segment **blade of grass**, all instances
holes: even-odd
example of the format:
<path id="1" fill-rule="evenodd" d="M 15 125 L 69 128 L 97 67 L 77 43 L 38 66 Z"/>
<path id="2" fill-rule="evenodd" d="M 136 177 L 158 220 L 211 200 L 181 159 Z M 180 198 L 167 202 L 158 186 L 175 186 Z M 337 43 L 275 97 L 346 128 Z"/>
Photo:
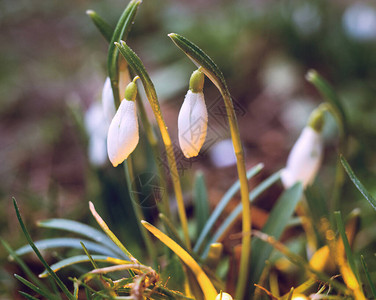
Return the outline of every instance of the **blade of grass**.
<path id="1" fill-rule="evenodd" d="M 28 242 L 33 249 L 35 253 L 48 272 L 57 284 L 62 291 L 67 297 L 70 300 L 75 300 L 74 296 L 70 293 L 68 289 L 65 285 L 60 279 L 53 271 L 48 264 L 44 259 L 40 252 L 34 244 L 30 235 L 25 226 L 21 217 L 17 203 L 14 197 L 13 199 L 13 203 L 19 223 L 24 234 Z"/>
<path id="2" fill-rule="evenodd" d="M 375 210 L 376 210 L 376 201 L 368 191 L 359 180 L 356 176 L 352 169 L 345 158 L 341 155 L 340 156 L 340 160 L 346 172 L 353 183 L 356 187 L 362 194 Z"/>
<path id="3" fill-rule="evenodd" d="M 109 249 L 98 244 L 90 241 L 76 238 L 54 238 L 50 239 L 35 241 L 34 243 L 39 250 L 45 250 L 53 248 L 68 248 L 81 249 L 81 242 L 84 242 L 88 250 L 105 255 L 112 256 L 118 256 L 114 252 Z M 29 244 L 16 250 L 15 253 L 20 256 L 29 253 L 33 251 Z"/>
<path id="4" fill-rule="evenodd" d="M 91 262 L 90 258 L 86 255 L 76 255 L 78 256 L 73 256 L 62 260 L 52 265 L 51 264 L 51 269 L 55 272 L 56 272 L 66 267 L 80 263 Z M 92 255 L 91 258 L 95 261 L 108 263 L 120 265 L 121 264 L 126 264 L 131 262 L 119 259 L 101 255 Z M 45 278 L 49 275 L 48 271 L 44 271 L 38 276 L 41 278 Z"/>
<path id="5" fill-rule="evenodd" d="M 110 229 L 104 221 L 96 211 L 93 203 L 89 201 L 89 207 L 92 214 L 96 220 L 99 225 L 109 238 L 121 249 L 124 254 L 126 254 L 131 261 L 138 263 L 138 261 L 127 249 L 120 241 Z"/>
<path id="6" fill-rule="evenodd" d="M 214 210 L 211 214 L 204 227 L 194 247 L 194 252 L 199 253 L 207 236 L 224 210 L 227 205 L 233 197 L 240 189 L 240 182 L 238 179 L 227 191 L 221 199 L 216 206 Z M 264 166 L 264 165 L 260 163 L 248 170 L 246 175 L 248 180 L 260 173 Z"/>
<path id="7" fill-rule="evenodd" d="M 209 210 L 209 206 L 207 190 L 205 180 L 202 172 L 197 171 L 195 177 L 193 192 L 194 207 L 196 223 L 196 234 L 198 239 L 199 233 L 203 231 L 204 226 L 210 215 Z"/>
<path id="8" fill-rule="evenodd" d="M 194 274 L 205 296 L 205 300 L 212 300 L 217 296 L 217 292 L 214 287 L 210 280 L 205 273 L 201 268 L 197 262 L 181 247 L 174 241 L 155 227 L 146 221 L 142 221 L 142 224 L 155 236 L 169 248 L 190 268 Z"/>
<path id="9" fill-rule="evenodd" d="M 272 236 L 276 239 L 279 239 L 285 228 L 303 194 L 303 188 L 301 184 L 297 183 L 282 194 L 274 206 L 262 231 L 267 234 Z M 252 252 L 251 259 L 253 266 L 250 272 L 250 277 L 253 283 L 257 283 L 265 266 L 265 262 L 269 257 L 273 249 L 272 246 L 264 243 L 260 240 L 255 240 L 252 244 L 253 251 Z"/>
<path id="10" fill-rule="evenodd" d="M 82 223 L 76 221 L 64 219 L 51 219 L 38 222 L 38 226 L 46 228 L 50 228 L 54 229 L 63 230 L 75 233 L 80 235 L 85 236 L 101 244 L 104 246 L 110 248 L 114 252 L 124 257 L 124 253 L 102 232 L 92 227 Z"/>
<path id="11" fill-rule="evenodd" d="M 94 11 L 92 10 L 87 10 L 86 13 L 91 19 L 94 24 L 101 33 L 106 40 L 107 42 L 111 42 L 114 30 L 111 25 L 110 25 L 101 17 Z"/>
<path id="12" fill-rule="evenodd" d="M 115 44 L 116 43 L 120 42 L 121 39 L 126 40 L 134 21 L 138 7 L 142 0 L 131 0 L 121 16 L 117 24 L 111 39 L 109 46 L 107 61 L 107 66 L 113 92 L 116 107 L 119 107 L 120 104 L 119 87 L 118 60 L 119 52 Z"/>
<path id="13" fill-rule="evenodd" d="M 201 257 L 204 258 L 207 256 L 208 251 L 211 244 L 220 241 L 226 233 L 231 227 L 240 215 L 242 210 L 242 205 L 240 202 L 236 207 L 226 218 L 219 227 L 209 240 L 205 249 Z M 250 201 L 253 201 L 266 190 L 280 179 L 280 170 L 270 176 L 262 182 L 250 192 L 249 197 Z"/>
<path id="14" fill-rule="evenodd" d="M 29 294 L 25 293 L 27 292 L 19 291 L 20 294 L 26 298 L 30 300 L 38 300 L 38 298 L 34 297 Z"/>
<path id="15" fill-rule="evenodd" d="M 14 277 L 17 279 L 32 290 L 44 297 L 46 297 L 46 299 L 52 299 L 50 300 L 57 299 L 59 299 L 58 298 L 51 294 L 48 290 L 42 289 L 41 288 L 36 286 L 32 283 L 24 278 L 16 274 L 14 274 Z"/>
<path id="16" fill-rule="evenodd" d="M 365 261 L 363 255 L 361 255 L 361 261 L 363 269 L 367 279 L 369 285 L 373 296 L 376 300 L 376 289 L 374 284 L 371 279 L 366 262 Z"/>

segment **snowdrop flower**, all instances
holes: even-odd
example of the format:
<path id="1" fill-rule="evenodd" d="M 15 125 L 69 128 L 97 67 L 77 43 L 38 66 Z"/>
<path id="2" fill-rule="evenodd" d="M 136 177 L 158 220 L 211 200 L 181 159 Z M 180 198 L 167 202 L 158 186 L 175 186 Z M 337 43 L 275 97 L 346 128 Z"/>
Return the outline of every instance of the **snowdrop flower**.
<path id="1" fill-rule="evenodd" d="M 204 82 L 204 74 L 197 69 L 192 75 L 190 79 L 190 88 L 186 95 L 178 117 L 178 134 L 180 146 L 185 157 L 189 158 L 197 156 L 205 140 L 207 132 L 207 128 L 208 116 L 205 102 L 203 92 L 202 93 Z"/>
<path id="2" fill-rule="evenodd" d="M 317 109 L 312 112 L 308 125 L 303 130 L 300 136 L 293 147 L 288 157 L 287 164 L 281 174 L 281 179 L 283 184 L 286 189 L 300 181 L 304 187 L 313 183 L 313 182 L 321 164 L 323 151 L 323 140 L 321 132 L 324 124 L 323 112 L 321 109 Z"/>
<path id="3" fill-rule="evenodd" d="M 116 112 L 115 103 L 110 79 L 108 76 L 105 81 L 104 86 L 102 92 L 102 102 L 103 112 L 105 116 L 108 121 L 108 123 L 110 123 L 114 116 Z"/>
<path id="4" fill-rule="evenodd" d="M 131 83 L 129 83 L 125 91 L 125 97 L 121 102 L 119 107 L 114 117 L 111 122 L 108 132 L 107 139 L 107 150 L 109 158 L 114 167 L 122 163 L 131 154 L 138 144 L 139 138 L 139 131 L 135 99 L 137 92 L 137 87 L 135 81 L 140 77 L 136 77 Z"/>
<path id="5" fill-rule="evenodd" d="M 223 292 L 222 292 L 218 294 L 215 300 L 233 300 L 232 296 L 230 294 Z"/>

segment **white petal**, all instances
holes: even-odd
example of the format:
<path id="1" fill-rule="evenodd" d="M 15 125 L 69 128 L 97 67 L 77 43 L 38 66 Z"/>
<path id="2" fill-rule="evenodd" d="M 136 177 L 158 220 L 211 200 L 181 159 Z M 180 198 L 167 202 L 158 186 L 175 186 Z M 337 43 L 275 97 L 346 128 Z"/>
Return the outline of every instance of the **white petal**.
<path id="1" fill-rule="evenodd" d="M 110 123 L 114 116 L 116 112 L 115 104 L 111 85 L 110 79 L 111 78 L 107 77 L 102 91 L 102 105 L 104 114 L 108 122 L 109 123 Z"/>
<path id="2" fill-rule="evenodd" d="M 313 182 L 321 164 L 323 149 L 323 142 L 321 134 L 317 132 L 310 127 L 306 126 L 303 130 L 300 136 L 293 147 L 288 158 L 286 168 L 282 172 L 281 177 L 283 185 L 287 188 L 291 187 L 295 182 L 301 181 L 304 187 L 305 187 Z"/>
<path id="3" fill-rule="evenodd" d="M 94 135 L 90 137 L 89 142 L 89 150 L 88 148 L 89 159 L 90 163 L 95 166 L 103 166 L 105 163 L 107 158 L 106 137 L 103 137 L 98 135 Z"/>
<path id="4" fill-rule="evenodd" d="M 178 117 L 178 131 L 179 143 L 184 155 L 188 158 L 192 157 L 197 156 L 206 138 L 207 128 L 208 116 L 203 93 L 194 93 L 189 90 L 186 95 Z"/>
<path id="5" fill-rule="evenodd" d="M 118 110 L 115 115 L 110 125 L 107 138 L 107 147 L 109 158 L 114 167 L 123 162 L 133 151 L 137 145 L 139 140 L 138 122 L 137 118 L 136 105 L 134 101 L 129 101 L 124 99 L 121 103 Z"/>
<path id="6" fill-rule="evenodd" d="M 104 117 L 102 107 L 99 102 L 93 102 L 85 113 L 84 120 L 86 130 L 89 136 L 95 135 L 106 136 L 108 128 L 108 125 Z"/>

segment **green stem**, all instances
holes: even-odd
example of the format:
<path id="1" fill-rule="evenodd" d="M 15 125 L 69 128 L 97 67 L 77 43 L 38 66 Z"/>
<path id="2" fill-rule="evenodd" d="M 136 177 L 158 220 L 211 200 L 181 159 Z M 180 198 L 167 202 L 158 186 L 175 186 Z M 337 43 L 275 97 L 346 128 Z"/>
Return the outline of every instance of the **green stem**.
<path id="1" fill-rule="evenodd" d="M 141 208 L 138 204 L 139 200 L 137 193 L 133 193 L 131 196 L 131 191 L 136 191 L 137 188 L 134 184 L 134 178 L 133 167 L 131 157 L 129 157 L 123 164 L 124 168 L 125 176 L 128 189 L 130 196 L 135 198 L 130 200 L 131 201 L 134 212 L 137 219 L 137 223 L 138 227 L 141 232 L 144 241 L 146 246 L 147 251 L 155 266 L 157 267 L 158 264 L 157 260 L 157 256 L 152 242 L 150 236 L 145 228 L 141 224 L 141 220 L 145 220 L 143 212 Z"/>
<path id="2" fill-rule="evenodd" d="M 128 63 L 129 65 L 140 78 L 145 89 L 146 95 L 149 101 L 161 133 L 162 139 L 165 146 L 167 159 L 176 198 L 178 207 L 178 212 L 184 235 L 186 245 L 188 250 L 191 250 L 191 243 L 189 237 L 187 216 L 186 215 L 181 185 L 176 162 L 174 151 L 169 133 L 161 112 L 159 103 L 154 86 L 139 57 L 128 47 L 124 41 L 121 41 L 120 44 L 116 42 L 116 45 Z"/>
<path id="3" fill-rule="evenodd" d="M 210 57 L 197 46 L 193 43 L 184 37 L 172 32 L 169 36 L 175 44 L 179 48 L 197 65 L 202 68 L 200 70 L 214 83 L 222 95 L 225 105 L 230 128 L 231 137 L 237 162 L 237 168 L 240 185 L 241 202 L 243 207 L 242 214 L 242 245 L 239 272 L 239 276 L 236 289 L 236 299 L 242 300 L 245 295 L 250 264 L 251 242 L 251 208 L 248 197 L 249 191 L 244 157 L 244 153 L 241 142 L 236 115 L 234 109 L 232 100 L 226 82 L 222 73 Z"/>

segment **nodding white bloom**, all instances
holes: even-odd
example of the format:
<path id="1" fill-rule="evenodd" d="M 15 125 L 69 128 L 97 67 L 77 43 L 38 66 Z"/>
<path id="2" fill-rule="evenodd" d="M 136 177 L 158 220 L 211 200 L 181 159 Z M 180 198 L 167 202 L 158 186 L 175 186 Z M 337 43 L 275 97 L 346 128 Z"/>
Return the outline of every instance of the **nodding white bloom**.
<path id="1" fill-rule="evenodd" d="M 107 77 L 104 84 L 102 92 L 102 102 L 103 112 L 105 117 L 108 121 L 108 123 L 110 123 L 114 116 L 116 112 L 115 103 L 110 79 L 111 78 Z"/>
<path id="2" fill-rule="evenodd" d="M 186 95 L 178 117 L 178 134 L 180 146 L 185 157 L 189 158 L 197 156 L 201 148 L 205 141 L 207 130 L 208 115 L 203 93 L 204 75 L 201 71 L 197 70 L 192 75 L 190 81 L 190 89 Z"/>
<path id="3" fill-rule="evenodd" d="M 222 292 L 218 294 L 215 300 L 233 300 L 232 296 L 230 294 L 223 292 Z"/>
<path id="4" fill-rule="evenodd" d="M 111 122 L 108 132 L 107 139 L 107 149 L 109 158 L 114 167 L 122 163 L 131 154 L 138 144 L 139 138 L 139 129 L 137 117 L 137 113 L 135 99 L 137 92 L 137 87 L 135 81 L 139 77 L 137 77 L 130 83 L 129 83 L 125 91 L 125 97 L 121 102 L 119 107 L 114 117 Z"/>
<path id="5" fill-rule="evenodd" d="M 303 187 L 312 184 L 320 167 L 323 154 L 323 139 L 321 134 L 323 125 L 324 124 L 323 113 L 320 109 L 316 109 L 311 115 L 309 123 L 303 130 L 300 136 L 293 147 L 288 157 L 287 163 L 281 174 L 281 179 L 283 184 L 286 189 L 298 182 L 302 182 Z"/>

